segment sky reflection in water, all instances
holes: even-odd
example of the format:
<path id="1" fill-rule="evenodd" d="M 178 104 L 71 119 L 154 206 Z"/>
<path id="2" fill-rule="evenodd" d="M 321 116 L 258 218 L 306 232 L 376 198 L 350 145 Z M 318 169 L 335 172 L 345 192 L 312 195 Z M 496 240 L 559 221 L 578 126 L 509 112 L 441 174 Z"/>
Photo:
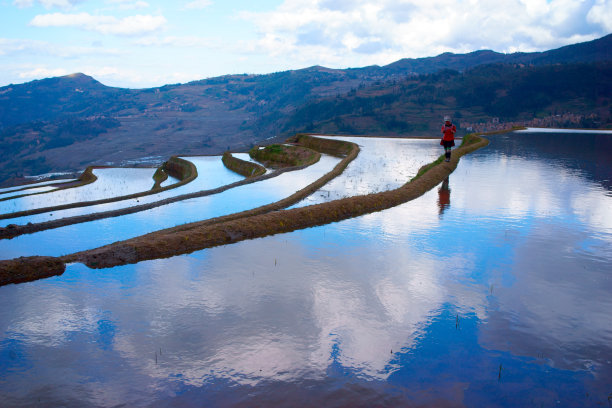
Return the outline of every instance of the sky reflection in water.
<path id="1" fill-rule="evenodd" d="M 154 202 L 184 194 L 213 189 L 221 186 L 239 181 L 245 178 L 226 168 L 221 161 L 221 156 L 191 156 L 182 158 L 194 163 L 199 176 L 194 180 L 184 185 L 163 192 L 140 197 L 136 199 L 130 199 L 104 204 L 62 210 L 4 220 L 0 220 L 0 226 L 12 223 L 23 225 L 29 222 L 35 223 L 47 221 L 51 219 L 55 219 L 131 207 L 131 206 Z M 169 177 L 161 186 L 166 186 L 170 183 L 176 182 L 179 180 Z M 150 184 L 145 190 L 149 189 L 154 185 Z M 123 175 L 128 178 L 128 173 Z"/>
<path id="2" fill-rule="evenodd" d="M 450 198 L 435 189 L 416 200 L 390 210 L 316 228 L 205 250 L 188 255 L 97 271 L 73 264 L 63 276 L 32 283 L 0 287 L 0 396 L 11 406 L 38 400 L 70 406 L 110 406 L 122 403 L 136 406 L 247 405 L 303 405 L 391 406 L 420 404 L 460 406 L 588 406 L 605 403 L 612 390 L 612 297 L 612 228 L 609 191 L 603 178 L 579 167 L 568 167 L 560 149 L 560 160 L 513 155 L 514 145 L 538 136 L 527 134 L 494 138 L 491 147 L 464 158 L 449 180 Z M 598 174 L 611 174 L 609 162 Z M 439 201 L 449 201 L 441 213 Z"/>
<path id="3" fill-rule="evenodd" d="M 280 200 L 305 187 L 333 169 L 340 159 L 323 154 L 318 162 L 304 169 L 284 173 L 270 179 L 229 189 L 218 194 L 185 200 L 128 215 L 72 225 L 20 236 L 9 240 L 0 240 L 0 259 L 12 259 L 20 256 L 39 255 L 57 256 L 93 248 L 138 236 L 161 229 L 251 209 Z"/>
<path id="4" fill-rule="evenodd" d="M 348 141 L 358 144 L 360 148 L 360 154 L 347 167 L 342 174 L 335 178 L 316 192 L 294 206 L 299 207 L 326 202 L 350 196 L 361 195 L 391 190 L 399 187 L 407 182 L 416 175 L 420 167 L 435 160 L 441 153 L 438 139 L 407 139 L 385 138 L 349 137 L 333 137 L 333 139 Z"/>
<path id="5" fill-rule="evenodd" d="M 0 202 L 0 214 L 15 212 L 60 205 L 83 201 L 90 201 L 111 198 L 150 190 L 154 184 L 153 175 L 157 169 L 151 168 L 101 168 L 92 170 L 97 178 L 94 182 L 80 187 L 71 188 L 35 195 L 22 197 Z M 22 194 L 28 194 L 27 190 Z"/>

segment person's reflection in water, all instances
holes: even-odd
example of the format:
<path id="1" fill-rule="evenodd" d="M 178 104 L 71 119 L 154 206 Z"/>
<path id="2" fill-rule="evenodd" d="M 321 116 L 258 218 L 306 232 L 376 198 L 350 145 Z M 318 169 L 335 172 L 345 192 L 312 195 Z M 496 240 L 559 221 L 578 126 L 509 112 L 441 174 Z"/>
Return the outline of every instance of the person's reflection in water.
<path id="1" fill-rule="evenodd" d="M 447 177 L 442 183 L 438 191 L 439 199 L 438 197 L 439 216 L 441 217 L 446 209 L 450 206 L 450 193 L 451 191 L 449 187 L 449 178 Z"/>

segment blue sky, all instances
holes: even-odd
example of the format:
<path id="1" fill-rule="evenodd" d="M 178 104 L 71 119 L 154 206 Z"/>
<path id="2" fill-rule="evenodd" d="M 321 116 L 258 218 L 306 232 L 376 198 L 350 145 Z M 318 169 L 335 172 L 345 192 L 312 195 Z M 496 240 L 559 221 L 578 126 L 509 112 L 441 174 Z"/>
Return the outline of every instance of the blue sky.
<path id="1" fill-rule="evenodd" d="M 0 0 L 0 86 L 77 72 L 86 73 L 108 85 L 137 88 L 189 81 L 226 74 L 267 73 L 318 65 L 334 68 L 358 67 L 375 64 L 384 65 L 402 58 L 434 56 L 447 51 L 460 53 L 483 49 L 492 49 L 499 52 L 540 51 L 598 38 L 612 32 L 612 0 L 300 0 L 180 0 L 174 1 L 138 0 Z"/>

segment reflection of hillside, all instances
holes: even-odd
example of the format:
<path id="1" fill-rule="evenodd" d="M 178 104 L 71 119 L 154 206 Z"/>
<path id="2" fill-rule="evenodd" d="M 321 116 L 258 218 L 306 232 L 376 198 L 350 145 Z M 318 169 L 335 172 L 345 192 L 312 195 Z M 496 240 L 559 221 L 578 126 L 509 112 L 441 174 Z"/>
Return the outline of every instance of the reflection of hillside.
<path id="1" fill-rule="evenodd" d="M 600 184 L 608 191 L 612 191 L 612 162 L 611 158 L 612 146 L 612 135 L 608 134 L 570 133 L 559 132 L 553 134 L 536 132 L 532 133 L 526 132 L 515 132 L 511 134 L 492 136 L 490 149 L 501 154 L 529 159 L 545 160 L 554 165 L 558 163 L 563 169 L 571 169 L 577 171 L 582 175 Z M 504 143 L 495 143 L 495 139 L 501 139 Z"/>

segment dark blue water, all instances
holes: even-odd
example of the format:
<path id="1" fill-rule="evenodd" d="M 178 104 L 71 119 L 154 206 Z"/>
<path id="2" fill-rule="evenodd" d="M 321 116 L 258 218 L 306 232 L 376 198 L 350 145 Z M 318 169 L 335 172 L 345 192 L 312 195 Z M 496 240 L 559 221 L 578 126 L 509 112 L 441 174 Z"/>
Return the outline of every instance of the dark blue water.
<path id="1" fill-rule="evenodd" d="M 0 399 L 5 406 L 359 406 L 514 406 L 557 407 L 610 406 L 612 383 L 612 203 L 609 184 L 612 160 L 593 159 L 591 135 L 512 134 L 493 138 L 491 146 L 463 158 L 447 183 L 416 200 L 390 210 L 316 228 L 200 251 L 189 255 L 102 270 L 72 264 L 63 276 L 0 288 Z M 595 145 L 611 153 L 609 135 Z"/>

